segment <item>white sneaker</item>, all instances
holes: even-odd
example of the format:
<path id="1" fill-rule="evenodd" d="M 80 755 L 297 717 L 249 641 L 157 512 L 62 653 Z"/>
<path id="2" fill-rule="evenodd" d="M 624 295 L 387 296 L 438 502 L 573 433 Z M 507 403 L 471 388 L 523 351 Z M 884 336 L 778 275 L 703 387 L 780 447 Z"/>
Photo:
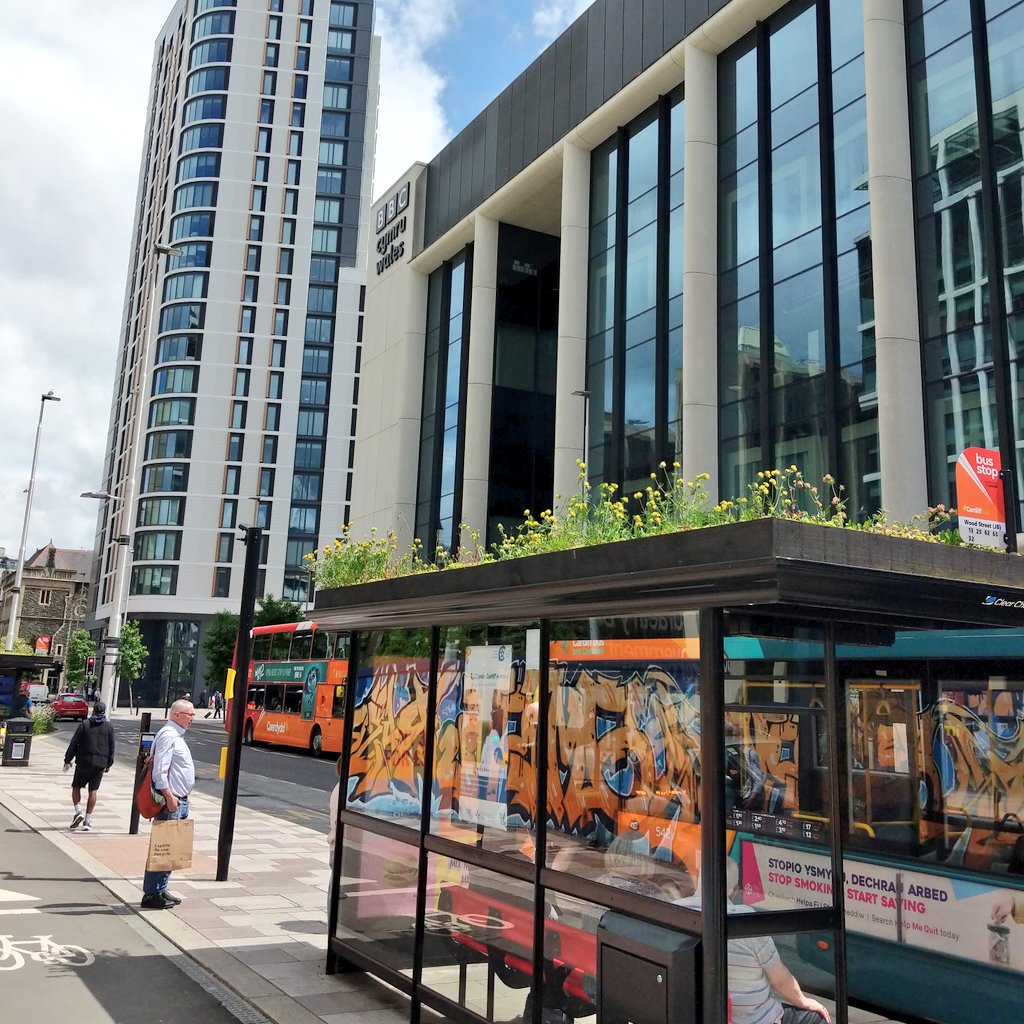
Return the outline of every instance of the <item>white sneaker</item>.
<path id="1" fill-rule="evenodd" d="M 80 811 L 76 811 L 69 827 L 73 830 L 77 829 L 84 822 L 84 815 Z"/>
<path id="2" fill-rule="evenodd" d="M 80 828 L 79 832 L 88 832 L 92 831 L 92 824 L 88 821 L 84 821 Z"/>

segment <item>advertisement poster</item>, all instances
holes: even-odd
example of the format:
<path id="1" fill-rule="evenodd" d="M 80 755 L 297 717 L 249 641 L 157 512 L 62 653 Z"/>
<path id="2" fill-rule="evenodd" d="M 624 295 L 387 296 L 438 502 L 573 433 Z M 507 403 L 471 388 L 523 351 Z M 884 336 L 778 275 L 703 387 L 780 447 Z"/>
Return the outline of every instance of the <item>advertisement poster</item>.
<path id="1" fill-rule="evenodd" d="M 328 680 L 328 661 L 303 661 L 301 662 L 258 662 L 253 665 L 253 682 L 264 684 L 278 682 L 303 684 L 302 715 L 303 719 L 310 719 L 314 716 L 316 687 L 320 683 Z"/>
<path id="2" fill-rule="evenodd" d="M 35 654 L 38 656 L 45 656 L 50 654 L 51 636 L 38 636 L 35 642 Z"/>
<path id="3" fill-rule="evenodd" d="M 461 761 L 459 780 L 459 821 L 505 829 L 507 817 L 506 789 L 508 749 L 507 724 L 507 708 L 513 680 L 513 648 L 509 645 L 467 647 L 463 677 L 463 711 L 460 741 Z"/>
<path id="4" fill-rule="evenodd" d="M 844 878 L 847 927 L 858 933 L 1024 973 L 1024 922 L 1024 893 L 980 883 L 847 859 Z M 827 855 L 743 841 L 741 855 L 743 903 L 760 905 L 765 910 L 819 907 L 831 904 L 831 869 Z"/>

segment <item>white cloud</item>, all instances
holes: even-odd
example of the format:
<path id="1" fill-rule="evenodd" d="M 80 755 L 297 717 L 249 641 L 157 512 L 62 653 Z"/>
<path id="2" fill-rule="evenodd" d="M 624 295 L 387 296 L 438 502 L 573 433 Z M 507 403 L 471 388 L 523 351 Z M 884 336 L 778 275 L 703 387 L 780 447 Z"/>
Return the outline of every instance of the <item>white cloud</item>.
<path id="1" fill-rule="evenodd" d="M 31 4 L 6 4 L 0 44 L 0 121 L 4 126 L 5 141 L 0 156 L 0 330 L 4 371 L 0 424 L 0 547 L 16 555 L 21 531 L 41 394 L 52 388 L 63 401 L 46 404 L 27 551 L 52 540 L 61 547 L 92 547 L 97 505 L 78 497 L 80 491 L 100 487 L 146 102 L 153 43 L 171 5 L 163 2 L 141 3 L 136 0 L 36 0 Z"/>
<path id="2" fill-rule="evenodd" d="M 447 83 L 444 73 L 430 61 L 426 51 L 440 42 L 456 21 L 462 0 L 377 0 L 375 31 L 382 39 L 382 71 L 374 175 L 374 197 L 379 197 L 414 161 L 428 161 L 442 148 L 452 134 L 441 104 L 441 95 Z"/>
<path id="3" fill-rule="evenodd" d="M 567 27 L 585 10 L 592 5 L 593 0 L 538 0 L 534 8 L 532 19 L 533 29 L 536 34 L 546 40 L 552 39 L 558 35 Z"/>

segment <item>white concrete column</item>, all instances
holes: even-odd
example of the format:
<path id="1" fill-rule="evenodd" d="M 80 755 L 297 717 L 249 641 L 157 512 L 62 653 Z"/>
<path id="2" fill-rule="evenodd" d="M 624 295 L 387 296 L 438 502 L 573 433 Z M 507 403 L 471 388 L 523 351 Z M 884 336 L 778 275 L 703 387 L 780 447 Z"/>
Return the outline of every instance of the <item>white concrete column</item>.
<path id="1" fill-rule="evenodd" d="M 928 505 L 922 388 L 922 361 L 917 294 L 917 272 L 910 139 L 910 119 L 902 0 L 864 0 L 866 103 L 875 325 L 875 335 L 882 503 L 891 519 L 903 521 L 923 511 Z"/>
<path id="2" fill-rule="evenodd" d="M 491 433 L 491 396 L 493 384 L 498 233 L 498 222 L 477 212 L 475 219 L 466 398 L 461 521 L 472 531 L 478 531 L 482 542 L 486 536 L 486 522 L 489 481 L 489 460 Z M 471 543 L 467 532 L 463 530 L 462 545 Z"/>
<path id="3" fill-rule="evenodd" d="M 711 474 L 706 489 L 713 499 L 718 500 L 719 433 L 718 428 L 718 230 L 717 57 L 689 41 L 685 44 L 684 251 L 682 429 L 682 472 L 688 480 L 700 473 Z"/>
<path id="4" fill-rule="evenodd" d="M 555 410 L 554 468 L 553 491 L 556 504 L 563 507 L 567 498 L 579 488 L 579 468 L 576 460 L 586 459 L 584 436 L 590 403 L 586 397 L 574 393 L 586 390 L 586 349 L 589 247 L 590 153 L 567 138 L 563 145 L 557 358 Z"/>

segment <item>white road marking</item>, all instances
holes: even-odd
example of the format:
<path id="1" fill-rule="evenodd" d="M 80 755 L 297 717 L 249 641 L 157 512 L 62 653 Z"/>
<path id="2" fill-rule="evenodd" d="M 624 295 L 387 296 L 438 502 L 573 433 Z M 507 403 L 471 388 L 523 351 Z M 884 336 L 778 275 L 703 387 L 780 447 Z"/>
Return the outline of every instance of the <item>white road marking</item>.
<path id="1" fill-rule="evenodd" d="M 0 902 L 38 901 L 42 898 L 31 895 L 20 893 L 10 890 L 0 889 Z"/>

